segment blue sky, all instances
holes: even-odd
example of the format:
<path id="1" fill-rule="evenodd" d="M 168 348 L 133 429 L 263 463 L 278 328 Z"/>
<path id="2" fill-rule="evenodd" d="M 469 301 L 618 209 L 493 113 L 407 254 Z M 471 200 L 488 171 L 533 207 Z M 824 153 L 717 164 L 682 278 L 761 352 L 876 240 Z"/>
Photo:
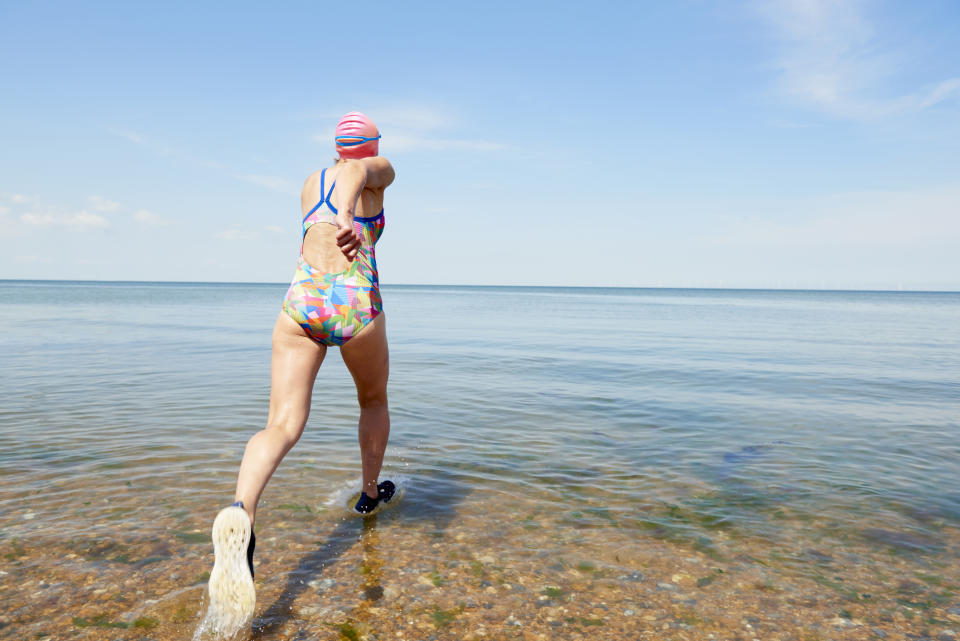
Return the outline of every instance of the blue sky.
<path id="1" fill-rule="evenodd" d="M 917 3 L 773 0 L 769 2 L 573 3 L 366 3 L 368 14 L 351 9 L 357 3 L 208 3 L 0 3 L 0 278 L 288 282 L 299 245 L 299 188 L 307 174 L 330 162 L 334 122 L 346 111 L 363 110 L 382 128 L 381 151 L 398 169 L 386 202 L 387 228 L 377 251 L 384 283 L 960 289 L 960 5 L 950 0 Z"/>

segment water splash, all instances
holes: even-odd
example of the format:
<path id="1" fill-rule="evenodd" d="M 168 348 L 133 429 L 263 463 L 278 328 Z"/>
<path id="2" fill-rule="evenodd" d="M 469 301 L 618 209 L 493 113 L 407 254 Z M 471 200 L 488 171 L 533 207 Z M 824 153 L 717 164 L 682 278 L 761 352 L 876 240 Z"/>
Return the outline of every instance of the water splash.
<path id="1" fill-rule="evenodd" d="M 411 487 L 413 483 L 411 478 L 403 474 L 395 474 L 393 475 L 382 475 L 393 481 L 396 487 L 396 492 L 389 502 L 382 502 L 370 513 L 366 515 L 356 512 L 353 508 L 360 496 L 362 489 L 362 477 L 345 481 L 333 488 L 323 504 L 335 513 L 339 512 L 342 516 L 361 517 L 378 514 L 397 504 Z"/>
<path id="2" fill-rule="evenodd" d="M 201 604 L 201 610 L 205 609 L 206 611 L 201 622 L 195 630 L 192 641 L 241 641 L 249 638 L 251 629 L 252 615 L 243 620 L 238 619 L 226 612 L 221 612 L 210 606 L 210 601 L 207 589 L 205 589 Z"/>

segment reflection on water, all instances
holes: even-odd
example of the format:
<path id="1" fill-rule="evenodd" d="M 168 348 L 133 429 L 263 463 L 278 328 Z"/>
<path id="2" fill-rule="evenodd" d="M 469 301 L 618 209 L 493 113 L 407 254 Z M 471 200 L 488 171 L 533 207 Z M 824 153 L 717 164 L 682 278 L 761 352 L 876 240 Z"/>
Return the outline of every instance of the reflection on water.
<path id="1" fill-rule="evenodd" d="M 384 296 L 390 320 L 392 436 L 385 469 L 402 487 L 395 504 L 371 519 L 344 518 L 358 472 L 355 396 L 347 372 L 333 350 L 320 372 L 308 429 L 269 485 L 258 516 L 256 639 L 681 638 L 762 638 L 784 634 L 808 638 L 935 637 L 960 627 L 960 439 L 960 339 L 955 330 L 960 294 L 937 294 L 387 287 Z M 199 619 L 203 589 L 213 559 L 208 530 L 217 510 L 230 502 L 242 446 L 266 419 L 270 330 L 284 286 L 146 284 L 58 284 L 72 311 L 69 323 L 46 314 L 49 284 L 0 283 L 0 423 L 0 537 L 4 559 L 0 567 L 0 638 L 72 638 L 189 639 Z"/>
<path id="2" fill-rule="evenodd" d="M 362 548 L 362 558 L 360 570 L 364 578 L 362 582 L 362 595 L 366 601 L 375 603 L 383 597 L 383 588 L 381 584 L 383 561 L 379 551 L 380 539 L 376 529 L 376 515 L 363 519 L 364 532 L 361 538 Z"/>

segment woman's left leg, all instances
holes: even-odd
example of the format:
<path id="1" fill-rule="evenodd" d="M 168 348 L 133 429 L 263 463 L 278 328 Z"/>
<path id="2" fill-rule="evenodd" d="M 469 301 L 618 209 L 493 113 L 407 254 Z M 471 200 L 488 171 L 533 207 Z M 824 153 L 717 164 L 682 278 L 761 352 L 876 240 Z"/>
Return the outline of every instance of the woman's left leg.
<path id="1" fill-rule="evenodd" d="M 389 373 L 389 356 L 385 325 L 385 314 L 381 313 L 360 332 L 341 347 L 341 355 L 355 382 L 360 410 L 358 437 L 361 453 L 362 479 L 362 490 L 372 499 L 378 498 L 378 480 L 390 430 L 390 422 L 387 398 L 387 385 Z"/>
<path id="2" fill-rule="evenodd" d="M 241 463 L 236 491 L 235 500 L 242 501 L 252 523 L 261 493 L 282 459 L 299 439 L 308 418 L 314 381 L 326 353 L 326 346 L 318 343 L 306 335 L 300 326 L 285 313 L 281 312 L 275 325 L 272 342 L 270 405 L 266 428 L 257 433 L 249 440 Z"/>

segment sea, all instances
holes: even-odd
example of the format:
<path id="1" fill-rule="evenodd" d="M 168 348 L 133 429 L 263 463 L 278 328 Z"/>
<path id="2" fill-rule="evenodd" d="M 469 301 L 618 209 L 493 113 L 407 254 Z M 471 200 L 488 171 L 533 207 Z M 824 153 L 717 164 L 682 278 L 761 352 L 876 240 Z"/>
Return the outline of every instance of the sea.
<path id="1" fill-rule="evenodd" d="M 374 519 L 355 518 L 347 508 L 360 489 L 355 388 L 336 348 L 330 349 L 317 377 L 308 426 L 263 493 L 257 520 L 257 613 L 247 636 L 260 639 L 562 639 L 951 638 L 960 633 L 960 293 L 384 285 L 382 289 L 390 350 L 389 402 L 392 424 L 382 478 L 397 479 L 398 499 Z M 217 511 L 230 503 L 245 442 L 265 425 L 269 399 L 271 334 L 286 284 L 0 281 L 0 639 L 192 639 L 205 607 L 204 585 L 213 559 L 208 530 Z"/>

